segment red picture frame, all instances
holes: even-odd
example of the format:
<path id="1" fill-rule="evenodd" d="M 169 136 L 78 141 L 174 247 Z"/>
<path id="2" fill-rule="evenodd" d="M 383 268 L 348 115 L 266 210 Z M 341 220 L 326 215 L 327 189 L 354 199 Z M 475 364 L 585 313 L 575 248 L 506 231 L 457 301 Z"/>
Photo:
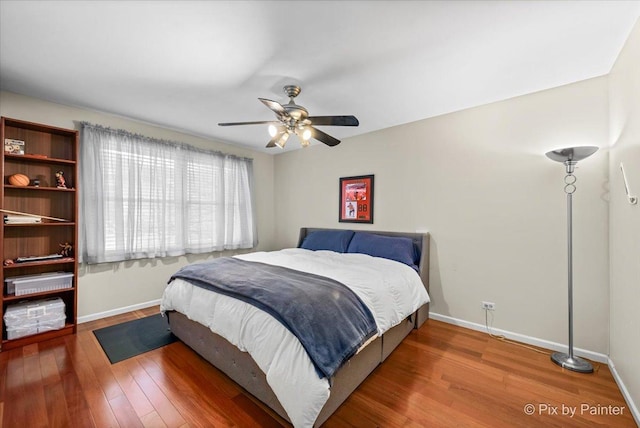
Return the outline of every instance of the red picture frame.
<path id="1" fill-rule="evenodd" d="M 364 176 L 342 177 L 340 179 L 339 222 L 362 223 L 373 223 L 374 183 L 374 175 L 362 175 Z"/>

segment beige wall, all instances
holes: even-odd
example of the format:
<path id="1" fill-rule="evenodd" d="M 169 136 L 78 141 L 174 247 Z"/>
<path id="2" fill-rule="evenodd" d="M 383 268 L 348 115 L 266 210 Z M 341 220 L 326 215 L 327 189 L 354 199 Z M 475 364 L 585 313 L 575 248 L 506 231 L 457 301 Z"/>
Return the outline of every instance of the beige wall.
<path id="1" fill-rule="evenodd" d="M 200 147 L 253 158 L 256 187 L 259 249 L 269 250 L 274 248 L 274 233 L 273 229 L 274 217 L 273 156 L 204 139 L 119 117 L 47 102 L 7 92 L 0 92 L 0 114 L 7 117 L 78 130 L 78 122 L 86 121 L 110 127 L 123 129 L 150 137 L 179 141 Z M 114 311 L 160 299 L 168 279 L 179 267 L 194 261 L 214 257 L 221 254 L 203 255 L 96 265 L 81 265 L 79 274 L 78 317 L 89 317 L 105 312 Z"/>
<path id="2" fill-rule="evenodd" d="M 496 302 L 494 327 L 558 343 L 567 343 L 566 202 L 563 186 L 564 166 L 547 159 L 543 153 L 555 148 L 582 145 L 607 146 L 608 128 L 607 77 L 603 77 L 347 139 L 334 148 L 316 146 L 275 156 L 275 169 L 277 246 L 295 245 L 298 227 L 307 226 L 404 231 L 428 230 L 432 234 L 431 277 L 432 312 L 484 325 L 484 313 L 480 306 L 482 300 Z M 608 352 L 609 295 L 608 290 L 608 151 L 604 148 L 578 166 L 577 192 L 574 196 L 575 325 L 575 346 L 604 354 Z M 375 223 L 371 225 L 338 224 L 338 177 L 375 173 Z"/>
<path id="3" fill-rule="evenodd" d="M 610 293 L 611 307 L 610 357 L 636 406 L 640 405 L 640 312 L 637 307 L 640 302 L 640 205 L 630 205 L 626 197 L 620 166 L 623 162 L 630 187 L 635 196 L 640 196 L 640 21 L 632 32 L 610 75 L 610 176 Z"/>

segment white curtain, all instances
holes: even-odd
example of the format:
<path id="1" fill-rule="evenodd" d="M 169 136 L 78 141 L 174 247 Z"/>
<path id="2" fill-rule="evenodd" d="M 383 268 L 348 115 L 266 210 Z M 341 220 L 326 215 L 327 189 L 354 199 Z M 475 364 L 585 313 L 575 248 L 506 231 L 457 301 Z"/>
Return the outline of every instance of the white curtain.
<path id="1" fill-rule="evenodd" d="M 175 256 L 187 253 L 197 253 L 254 247 L 257 243 L 253 198 L 253 160 L 199 149 L 184 144 L 154 139 L 131 133 L 82 122 L 80 153 L 80 261 L 90 263 L 112 262 L 133 259 Z"/>

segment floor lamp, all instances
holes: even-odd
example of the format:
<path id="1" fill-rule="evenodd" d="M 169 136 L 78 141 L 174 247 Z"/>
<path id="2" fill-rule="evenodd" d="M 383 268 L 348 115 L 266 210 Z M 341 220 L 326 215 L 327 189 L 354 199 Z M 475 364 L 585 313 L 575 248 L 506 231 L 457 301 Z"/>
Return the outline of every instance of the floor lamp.
<path id="1" fill-rule="evenodd" d="M 572 195 L 576 191 L 574 169 L 577 162 L 589 157 L 597 151 L 599 147 L 591 146 L 584 146 L 561 149 L 547 152 L 546 156 L 554 161 L 561 162 L 566 166 L 566 175 L 564 179 L 565 185 L 564 190 L 567 196 L 567 232 L 568 254 L 568 305 L 569 335 L 568 354 L 557 352 L 553 353 L 551 357 L 552 361 L 564 368 L 574 371 L 584 373 L 589 373 L 593 372 L 593 366 L 587 361 L 579 357 L 574 356 L 573 349 L 573 277 L 572 254 Z"/>

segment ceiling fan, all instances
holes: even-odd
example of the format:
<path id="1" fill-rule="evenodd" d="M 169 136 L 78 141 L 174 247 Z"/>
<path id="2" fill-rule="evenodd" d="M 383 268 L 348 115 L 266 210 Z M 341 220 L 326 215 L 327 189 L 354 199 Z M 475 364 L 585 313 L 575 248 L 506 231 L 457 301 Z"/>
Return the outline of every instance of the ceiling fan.
<path id="1" fill-rule="evenodd" d="M 265 147 L 277 147 L 283 148 L 291 134 L 296 134 L 299 138 L 302 146 L 306 148 L 309 144 L 309 139 L 313 138 L 329 146 L 335 146 L 341 141 L 314 127 L 317 126 L 358 126 L 360 121 L 353 115 L 341 116 L 309 116 L 308 112 L 303 106 L 295 104 L 294 99 L 301 91 L 301 87 L 294 85 L 286 85 L 283 89 L 290 99 L 288 103 L 283 105 L 277 102 L 263 98 L 257 98 L 276 114 L 277 120 L 273 121 L 262 121 L 219 123 L 218 126 L 229 126 L 263 124 L 269 124 L 269 133 L 272 138 Z"/>

